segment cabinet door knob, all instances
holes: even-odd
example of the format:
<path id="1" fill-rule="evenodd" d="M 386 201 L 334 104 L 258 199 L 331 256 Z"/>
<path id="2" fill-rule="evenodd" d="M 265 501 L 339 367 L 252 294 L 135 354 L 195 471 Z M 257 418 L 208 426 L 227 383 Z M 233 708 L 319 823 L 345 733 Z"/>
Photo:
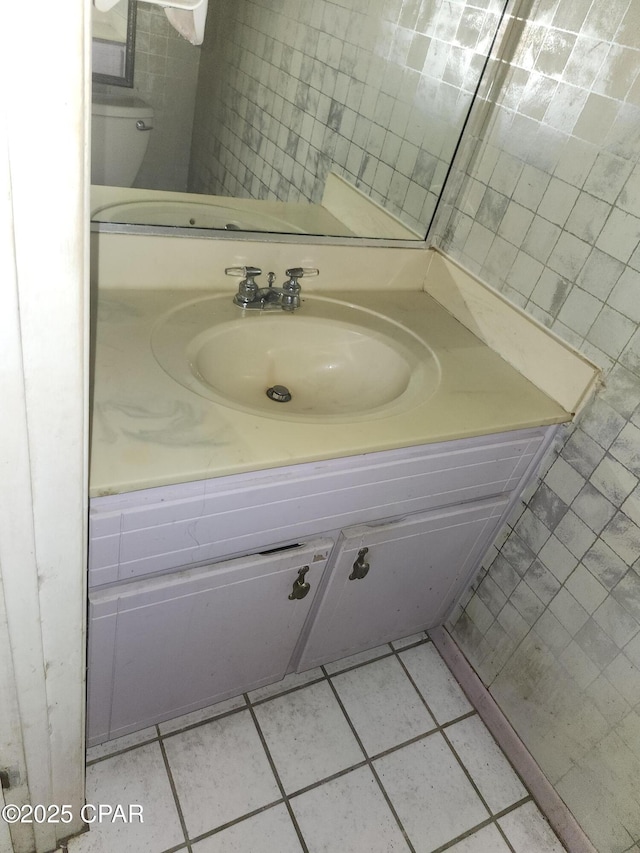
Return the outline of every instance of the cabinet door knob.
<path id="1" fill-rule="evenodd" d="M 349 577 L 350 580 L 363 579 L 369 571 L 370 565 L 365 559 L 369 549 L 365 547 L 359 550 L 358 555 L 353 565 L 353 570 Z"/>
<path id="2" fill-rule="evenodd" d="M 291 600 L 303 599 L 308 593 L 310 589 L 310 584 L 304 580 L 306 574 L 309 570 L 309 566 L 304 566 L 298 570 L 298 576 L 294 582 L 292 590 L 288 597 Z"/>

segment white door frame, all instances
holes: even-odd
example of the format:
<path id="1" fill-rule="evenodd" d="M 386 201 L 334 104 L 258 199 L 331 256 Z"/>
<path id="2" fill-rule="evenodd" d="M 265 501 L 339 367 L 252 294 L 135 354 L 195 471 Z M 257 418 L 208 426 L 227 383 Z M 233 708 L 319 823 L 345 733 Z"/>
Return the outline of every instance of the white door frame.
<path id="1" fill-rule="evenodd" d="M 11 803 L 69 804 L 74 817 L 70 824 L 12 825 L 11 834 L 15 851 L 43 853 L 55 849 L 60 839 L 81 830 L 80 809 L 84 799 L 84 683 L 88 398 L 88 232 L 90 60 L 90 0 L 53 3 L 37 0 L 33 3 L 10 3 L 2 15 L 6 37 L 0 63 L 5 95 L 0 122 L 0 389 L 0 639 L 6 639 L 5 653 L 0 656 L 0 683 L 5 689 L 0 727 L 0 769 L 10 769 L 13 784 L 3 795 Z"/>

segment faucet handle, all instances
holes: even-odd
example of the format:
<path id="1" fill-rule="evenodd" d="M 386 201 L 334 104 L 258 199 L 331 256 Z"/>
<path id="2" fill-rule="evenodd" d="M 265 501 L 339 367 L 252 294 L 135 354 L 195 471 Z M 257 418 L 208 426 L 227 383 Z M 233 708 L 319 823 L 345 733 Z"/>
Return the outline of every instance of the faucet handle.
<path id="1" fill-rule="evenodd" d="M 296 267 L 285 270 L 285 274 L 290 278 L 297 279 L 302 277 L 306 277 L 317 276 L 319 273 L 319 269 L 315 268 L 308 268 Z"/>
<path id="2" fill-rule="evenodd" d="M 235 304 L 243 308 L 252 303 L 256 298 L 258 290 L 258 286 L 254 278 L 263 272 L 260 268 L 249 266 L 231 267 L 225 269 L 225 274 L 242 278 L 238 286 L 238 291 L 235 295 L 233 300 Z"/>
<path id="3" fill-rule="evenodd" d="M 238 266 L 234 267 L 225 268 L 225 274 L 230 276 L 241 277 L 249 279 L 261 274 L 262 270 L 259 268 L 251 266 Z"/>

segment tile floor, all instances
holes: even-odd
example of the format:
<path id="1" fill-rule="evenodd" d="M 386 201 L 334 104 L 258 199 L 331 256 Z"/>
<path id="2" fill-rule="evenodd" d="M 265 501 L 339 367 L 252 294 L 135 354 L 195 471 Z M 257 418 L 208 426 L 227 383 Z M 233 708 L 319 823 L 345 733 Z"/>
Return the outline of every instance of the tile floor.
<path id="1" fill-rule="evenodd" d="M 456 853 L 559 853 L 563 848 L 426 636 L 421 634 L 300 675 L 288 676 L 283 682 L 89 750 L 87 776 L 87 800 L 94 805 L 142 805 L 143 821 L 94 823 L 90 832 L 69 842 L 68 853 L 166 853 L 177 850 L 198 853 L 377 853 L 384 851 L 427 853 L 446 850 Z"/>

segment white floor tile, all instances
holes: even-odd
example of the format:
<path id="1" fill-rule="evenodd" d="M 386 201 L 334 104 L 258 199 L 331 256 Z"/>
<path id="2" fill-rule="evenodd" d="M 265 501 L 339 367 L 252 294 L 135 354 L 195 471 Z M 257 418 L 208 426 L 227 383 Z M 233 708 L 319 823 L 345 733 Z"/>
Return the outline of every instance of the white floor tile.
<path id="1" fill-rule="evenodd" d="M 161 734 L 167 734 L 197 724 L 211 720 L 227 712 L 247 706 L 243 696 L 238 696 L 206 707 L 189 713 L 159 724 L 158 727 Z"/>
<path id="2" fill-rule="evenodd" d="M 446 729 L 446 734 L 485 800 L 494 814 L 514 804 L 528 795 L 525 788 L 480 718 L 475 715 L 452 725 Z"/>
<path id="3" fill-rule="evenodd" d="M 362 767 L 321 785 L 291 800 L 293 810 L 310 853 L 392 853 L 408 853 L 409 848 L 375 779 L 368 767 Z"/>
<path id="4" fill-rule="evenodd" d="M 407 668 L 417 687 L 425 699 L 437 721 L 442 724 L 458 717 L 473 710 L 471 705 L 432 643 L 428 643 L 400 652 L 400 657 Z"/>
<path id="5" fill-rule="evenodd" d="M 89 762 L 109 756 L 121 751 L 153 740 L 157 738 L 157 731 L 155 725 L 141 730 L 106 742 L 90 748 L 87 750 L 86 759 Z"/>
<path id="6" fill-rule="evenodd" d="M 291 793 L 362 761 L 364 757 L 328 683 L 320 682 L 283 696 L 275 698 L 255 707 L 256 715 L 282 783 L 287 793 Z"/>
<path id="7" fill-rule="evenodd" d="M 407 835 L 416 853 L 431 853 L 446 844 L 448 853 L 562 853 L 564 849 L 533 801 L 517 806 L 496 823 L 477 828 L 491 816 L 460 765 L 461 761 L 493 814 L 515 805 L 529 795 L 477 714 L 458 719 L 474 710 L 431 642 L 409 647 L 423 636 L 415 635 L 393 644 L 411 677 L 386 645 L 329 665 L 330 681 L 320 668 L 291 675 L 276 684 L 251 692 L 252 712 L 241 696 L 164 723 L 159 727 L 189 839 L 212 833 L 192 844 L 193 853 L 302 853 L 304 843 L 310 853 L 408 853 Z M 88 750 L 87 799 L 90 804 L 142 805 L 144 822 L 95 823 L 91 831 L 70 841 L 68 853 L 161 853 L 188 849 L 155 726 Z M 251 714 L 255 714 L 296 818 L 293 822 Z M 387 795 L 382 792 L 369 766 L 360 766 L 365 758 L 342 708 L 370 757 L 394 749 L 373 762 Z M 399 827 L 386 798 L 390 799 L 405 832 Z M 433 730 L 437 723 L 450 723 L 443 733 Z"/>
<path id="8" fill-rule="evenodd" d="M 285 805 L 279 804 L 228 828 L 193 845 L 193 853 L 302 853 L 302 848 L 288 811 Z"/>
<path id="9" fill-rule="evenodd" d="M 353 655 L 325 665 L 326 673 L 333 674 L 343 670 L 372 660 L 391 653 L 391 647 L 387 644 L 358 653 Z"/>
<path id="10" fill-rule="evenodd" d="M 167 738 L 164 744 L 190 839 L 280 799 L 280 793 L 249 711 L 243 711 Z"/>
<path id="11" fill-rule="evenodd" d="M 409 636 L 392 642 L 391 645 L 395 650 L 400 650 L 416 643 L 421 642 L 426 640 L 426 636 L 425 632 L 420 632 L 422 633 L 414 634 Z"/>
<path id="12" fill-rule="evenodd" d="M 372 756 L 434 729 L 434 721 L 398 660 L 393 655 L 333 677 L 332 680 L 348 715 L 356 730 L 368 754 Z"/>
<path id="13" fill-rule="evenodd" d="M 70 853 L 158 853 L 185 842 L 159 743 L 152 743 L 96 763 L 87 769 L 87 803 L 97 806 L 101 804 L 115 806 L 141 805 L 143 822 L 136 821 L 129 823 L 94 822 L 89 832 L 72 841 L 69 846 Z"/>
<path id="14" fill-rule="evenodd" d="M 324 679 L 324 674 L 319 667 L 300 673 L 292 673 L 288 675 L 282 680 L 270 685 L 251 691 L 248 695 L 251 702 L 255 702 L 278 695 L 290 689 L 304 685 L 316 680 Z"/>
<path id="15" fill-rule="evenodd" d="M 448 849 L 447 853 L 510 853 L 509 848 L 500 834 L 497 828 L 493 825 L 489 825 L 454 845 Z"/>
<path id="16" fill-rule="evenodd" d="M 429 853 L 484 821 L 489 815 L 441 734 L 435 733 L 375 761 L 374 765 L 381 778 L 384 787 L 417 853 Z"/>
<path id="17" fill-rule="evenodd" d="M 516 852 L 521 853 L 562 853 L 565 849 L 560 843 L 543 816 L 533 802 L 529 802 L 501 818 L 498 822 Z"/>

